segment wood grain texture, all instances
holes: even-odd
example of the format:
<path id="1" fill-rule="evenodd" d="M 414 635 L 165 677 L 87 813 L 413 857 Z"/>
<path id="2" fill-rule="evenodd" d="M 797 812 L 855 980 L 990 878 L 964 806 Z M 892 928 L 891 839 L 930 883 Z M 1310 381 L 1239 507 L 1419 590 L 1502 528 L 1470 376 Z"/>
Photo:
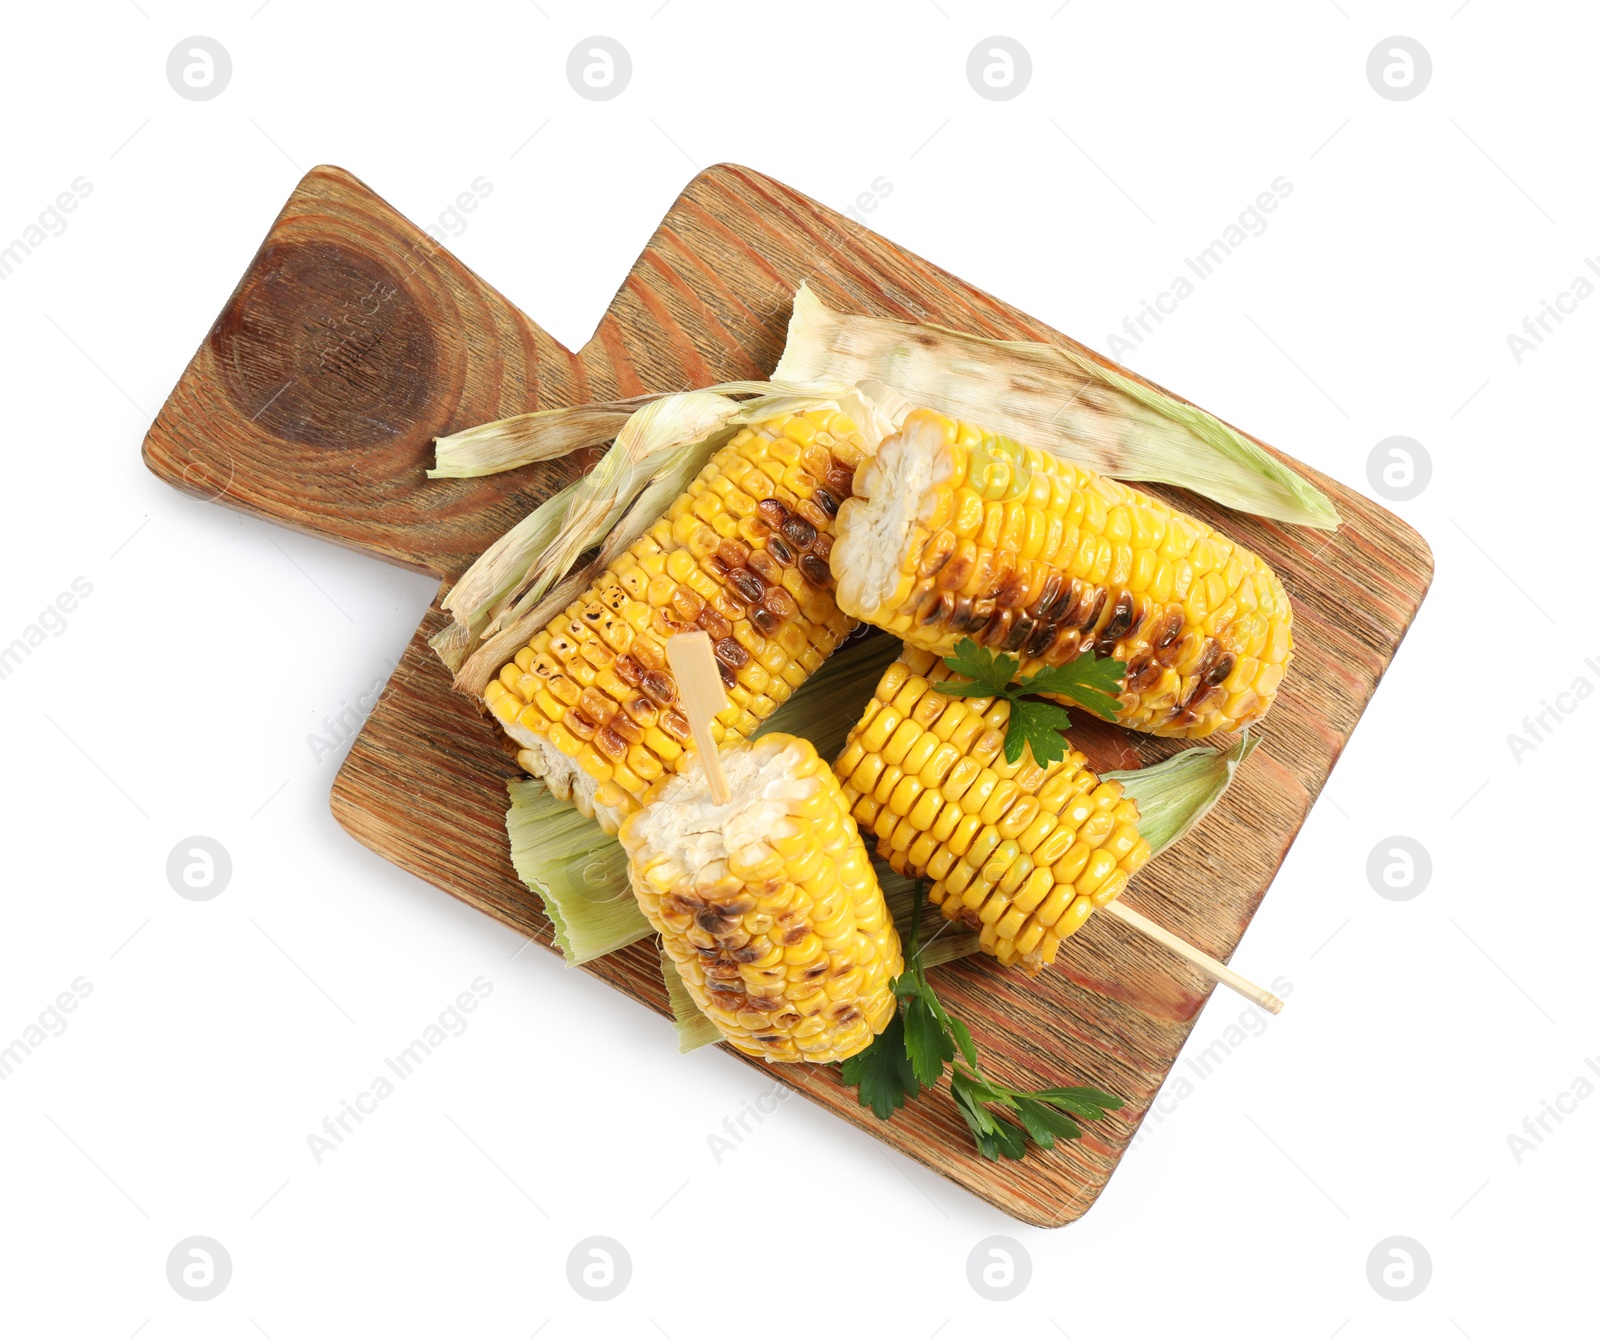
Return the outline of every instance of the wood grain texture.
<path id="1" fill-rule="evenodd" d="M 768 375 L 780 355 L 794 290 L 804 279 L 834 308 L 934 322 L 992 337 L 1074 342 L 767 177 L 726 164 L 699 174 L 679 197 L 625 280 L 591 342 L 572 355 L 345 171 L 317 167 L 300 184 L 155 422 L 143 448 L 149 467 L 178 488 L 451 580 L 506 527 L 593 461 L 592 453 L 486 480 L 425 481 L 433 436 L 524 410 Z M 1185 842 L 1140 873 L 1128 901 L 1220 959 L 1231 955 L 1420 604 L 1433 572 L 1427 544 L 1396 517 L 1314 471 L 1303 470 L 1333 497 L 1346 522 L 1333 536 L 1231 514 L 1173 489 L 1152 489 L 1265 556 L 1281 575 L 1295 606 L 1297 658 L 1260 733 L 1263 742 L 1223 802 Z M 946 1093 L 925 1097 L 885 1126 L 857 1106 L 831 1068 L 778 1067 L 770 1072 L 817 1102 L 1021 1220 L 1052 1227 L 1080 1217 L 1104 1187 L 1186 1039 L 1211 983 L 1107 916 L 1064 944 L 1057 970 L 1033 982 L 978 958 L 938 968 L 940 992 L 972 1025 L 995 1076 L 1021 1086 L 1088 1082 L 1126 1097 L 1127 1105 L 1077 1143 L 1015 1163 L 989 1164 L 976 1155 Z M 550 947 L 550 923 L 510 866 L 504 830 L 505 782 L 518 772 L 496 726 L 451 687 L 425 640 L 443 622 L 435 607 L 411 643 L 334 784 L 332 809 L 350 833 L 394 862 Z M 654 944 L 641 942 L 586 969 L 658 1011 L 667 1010 Z M 1157 761 L 1183 745 L 1104 728 L 1087 736 L 1103 762 Z"/>

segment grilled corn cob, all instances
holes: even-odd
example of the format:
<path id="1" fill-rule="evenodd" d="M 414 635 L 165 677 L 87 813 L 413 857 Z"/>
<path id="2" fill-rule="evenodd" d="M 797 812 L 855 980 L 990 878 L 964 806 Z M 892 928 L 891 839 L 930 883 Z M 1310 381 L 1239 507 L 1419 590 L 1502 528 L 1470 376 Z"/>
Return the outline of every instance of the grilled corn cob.
<path id="1" fill-rule="evenodd" d="M 963 637 L 1018 654 L 1024 674 L 1092 652 L 1126 662 L 1118 723 L 1157 735 L 1196 737 L 1245 725 L 1268 710 L 1292 651 L 1290 603 L 1278 578 L 1263 561 L 1198 521 L 1131 487 L 1038 450 L 928 410 L 914 410 L 855 476 L 855 496 L 841 508 L 832 560 L 841 610 L 944 655 Z"/>
<path id="2" fill-rule="evenodd" d="M 1008 763 L 1001 752 L 1011 704 L 1003 699 L 946 697 L 936 690 L 950 671 L 930 653 L 909 647 L 889 666 L 834 767 L 859 828 L 877 838 L 877 850 L 897 872 L 933 881 L 928 897 L 946 916 L 980 932 L 980 948 L 1033 974 L 1054 960 L 1059 943 L 1081 927 L 1094 909 L 1114 899 L 1151 853 L 1138 830 L 1139 808 L 1116 781 L 1100 781 L 1077 750 L 1041 768 L 1026 749 L 1018 763 Z"/>
<path id="3" fill-rule="evenodd" d="M 697 766 L 652 786 L 647 805 L 624 820 L 619 835 L 629 857 L 629 878 L 641 906 L 695 1002 L 737 1050 L 772 1061 L 831 1062 L 863 1050 L 888 1023 L 897 1005 L 890 983 L 903 969 L 900 942 L 857 829 L 834 777 L 807 740 L 775 733 L 719 751 L 735 800 L 721 807 L 713 803 L 703 769 Z"/>
<path id="4" fill-rule="evenodd" d="M 672 634 L 698 627 L 711 634 L 730 703 L 712 728 L 717 738 L 748 737 L 856 626 L 836 608 L 828 562 L 834 516 L 864 455 L 862 439 L 848 416 L 816 408 L 748 426 L 717 452 L 660 521 L 609 566 L 588 591 L 515 654 L 486 689 L 486 704 L 519 744 L 521 765 L 612 833 L 649 785 L 685 765 L 689 730 L 662 647 Z"/>

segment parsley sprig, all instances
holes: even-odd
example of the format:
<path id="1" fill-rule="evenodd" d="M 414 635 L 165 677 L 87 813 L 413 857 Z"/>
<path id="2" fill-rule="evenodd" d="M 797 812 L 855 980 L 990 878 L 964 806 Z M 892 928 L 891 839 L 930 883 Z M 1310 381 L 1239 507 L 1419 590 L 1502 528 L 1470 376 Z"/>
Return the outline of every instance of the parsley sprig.
<path id="1" fill-rule="evenodd" d="M 1026 744 L 1038 766 L 1044 766 L 1065 756 L 1066 742 L 1062 733 L 1071 724 L 1067 709 L 1052 703 L 1029 700 L 1028 694 L 1049 694 L 1067 697 L 1103 717 L 1115 718 L 1120 709 L 1117 698 L 1127 665 L 1118 659 L 1084 656 L 1061 666 L 1052 666 L 1012 682 L 1021 663 L 1017 657 L 980 646 L 970 638 L 963 638 L 943 663 L 968 682 L 947 680 L 935 685 L 935 690 L 947 696 L 1004 698 L 1012 704 L 1003 751 L 1008 762 L 1017 763 Z"/>
<path id="2" fill-rule="evenodd" d="M 934 1089 L 949 1067 L 952 1096 L 983 1157 L 1022 1159 L 1030 1142 L 1049 1150 L 1058 1138 L 1079 1138 L 1082 1132 L 1078 1120 L 1094 1120 L 1123 1105 L 1120 1098 L 1091 1087 L 1058 1087 L 1027 1091 L 997 1083 L 983 1074 L 970 1029 L 947 1011 L 927 981 L 920 951 L 922 889 L 919 883 L 914 897 L 906 969 L 892 984 L 900 1005 L 894 1018 L 869 1048 L 841 1064 L 844 1082 L 857 1088 L 859 1102 L 884 1121 L 925 1088 Z"/>

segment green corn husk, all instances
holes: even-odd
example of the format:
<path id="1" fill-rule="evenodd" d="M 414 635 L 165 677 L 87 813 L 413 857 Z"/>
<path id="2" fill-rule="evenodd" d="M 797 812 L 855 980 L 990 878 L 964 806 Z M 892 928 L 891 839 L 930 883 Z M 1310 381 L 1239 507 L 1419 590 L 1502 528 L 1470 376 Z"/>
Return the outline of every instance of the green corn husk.
<path id="1" fill-rule="evenodd" d="M 673 1023 L 678 1039 L 680 1054 L 687 1054 L 708 1044 L 717 1042 L 722 1038 L 719 1029 L 699 1008 L 691 996 L 670 956 L 663 951 L 659 955 L 660 966 L 672 1013 Z"/>
<path id="2" fill-rule="evenodd" d="M 510 802 L 506 823 L 513 866 L 526 885 L 539 896 L 555 930 L 555 938 L 569 967 L 585 963 L 632 943 L 652 933 L 628 886 L 625 853 L 615 839 L 604 834 L 597 824 L 551 794 L 541 781 L 530 778 L 508 782 Z"/>
<path id="3" fill-rule="evenodd" d="M 1140 812 L 1139 831 L 1150 846 L 1153 858 L 1173 845 L 1195 827 L 1225 793 L 1238 767 L 1252 754 L 1260 742 L 1245 731 L 1226 751 L 1203 747 L 1189 748 L 1159 764 L 1140 769 L 1106 772 L 1101 779 L 1122 782 L 1126 794 L 1137 802 Z"/>
<path id="4" fill-rule="evenodd" d="M 1120 480 L 1173 483 L 1234 509 L 1313 528 L 1335 529 L 1341 521 L 1330 499 L 1307 480 L 1212 415 L 1149 388 L 1069 348 L 1041 343 L 985 339 L 940 327 L 831 311 L 804 283 L 797 292 L 785 350 L 773 379 L 881 382 L 917 404 L 994 429 Z"/>

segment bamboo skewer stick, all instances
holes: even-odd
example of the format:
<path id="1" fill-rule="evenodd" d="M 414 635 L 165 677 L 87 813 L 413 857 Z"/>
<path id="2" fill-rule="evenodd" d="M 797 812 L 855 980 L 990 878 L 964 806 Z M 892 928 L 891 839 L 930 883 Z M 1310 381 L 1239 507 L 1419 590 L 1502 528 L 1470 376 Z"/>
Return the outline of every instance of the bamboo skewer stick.
<path id="1" fill-rule="evenodd" d="M 1148 918 L 1122 903 L 1120 899 L 1113 899 L 1103 909 L 1140 933 L 1160 943 L 1208 976 L 1225 985 L 1274 1014 L 1280 1013 L 1284 1005 L 1282 1000 Z"/>
<path id="2" fill-rule="evenodd" d="M 665 650 L 693 736 L 697 752 L 707 776 L 713 802 L 718 805 L 728 804 L 733 797 L 711 730 L 712 719 L 729 705 L 717 666 L 710 637 L 703 631 L 675 634 L 667 640 Z"/>
<path id="3" fill-rule="evenodd" d="M 702 764 L 706 772 L 713 802 L 719 805 L 731 802 L 732 794 L 710 729 L 712 718 L 728 704 L 716 663 L 710 637 L 703 631 L 673 635 L 664 647 Z M 1283 1007 L 1282 1000 L 1114 898 L 1104 909 L 1132 928 L 1169 949 L 1202 972 L 1277 1015 Z"/>

